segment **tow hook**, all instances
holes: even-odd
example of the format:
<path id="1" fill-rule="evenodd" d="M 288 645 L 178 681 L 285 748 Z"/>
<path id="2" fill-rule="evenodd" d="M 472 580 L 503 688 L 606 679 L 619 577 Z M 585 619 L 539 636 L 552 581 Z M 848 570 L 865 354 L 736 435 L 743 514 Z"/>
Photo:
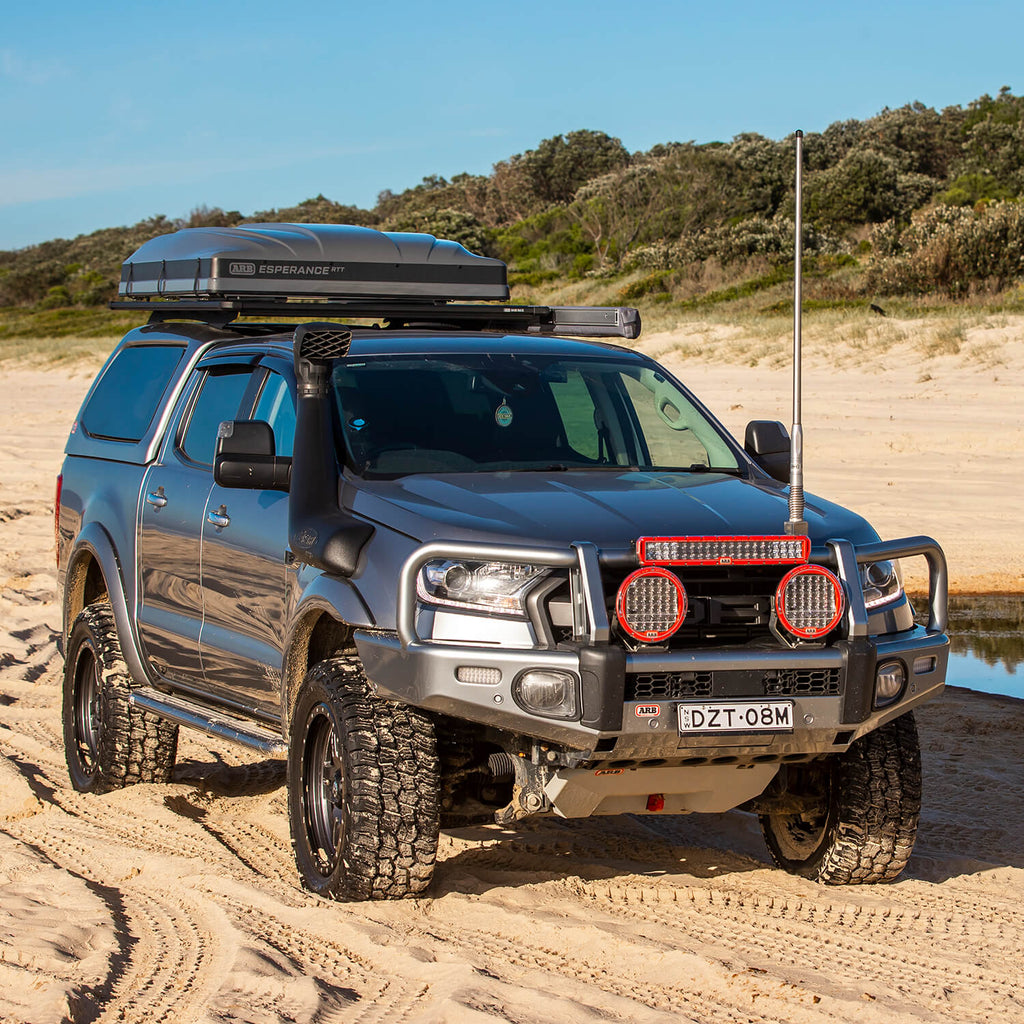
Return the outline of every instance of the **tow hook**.
<path id="1" fill-rule="evenodd" d="M 550 802 L 544 792 L 544 788 L 552 773 L 552 769 L 534 764 L 526 757 L 516 756 L 502 761 L 503 767 L 510 762 L 514 773 L 514 782 L 511 802 L 493 813 L 495 822 L 500 825 L 509 825 L 521 819 L 550 809 Z"/>

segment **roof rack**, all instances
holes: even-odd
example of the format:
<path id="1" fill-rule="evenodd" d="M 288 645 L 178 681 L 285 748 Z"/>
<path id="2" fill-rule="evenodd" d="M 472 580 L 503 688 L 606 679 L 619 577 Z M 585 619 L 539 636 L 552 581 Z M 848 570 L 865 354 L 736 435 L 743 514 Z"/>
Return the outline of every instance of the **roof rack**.
<path id="1" fill-rule="evenodd" d="M 566 307 L 457 304 L 456 299 L 508 300 L 507 270 L 503 261 L 475 255 L 455 242 L 423 234 L 387 232 L 347 225 L 257 224 L 238 227 L 185 229 L 149 240 L 123 263 L 118 300 L 109 303 L 112 309 L 149 310 L 151 323 L 183 318 L 223 326 L 240 316 L 373 318 L 385 321 L 388 327 L 440 327 L 634 339 L 640 335 L 639 311 L 629 307 Z"/>
<path id="2" fill-rule="evenodd" d="M 541 306 L 508 306 L 479 304 L 401 303 L 392 300 L 362 301 L 349 300 L 306 302 L 266 299 L 112 301 L 109 307 L 119 310 L 145 310 L 150 312 L 149 323 L 186 319 L 224 326 L 243 315 L 294 318 L 310 317 L 384 320 L 389 328 L 455 326 L 460 329 L 484 331 L 517 331 L 547 335 L 638 338 L 641 330 L 640 312 L 633 307 Z"/>

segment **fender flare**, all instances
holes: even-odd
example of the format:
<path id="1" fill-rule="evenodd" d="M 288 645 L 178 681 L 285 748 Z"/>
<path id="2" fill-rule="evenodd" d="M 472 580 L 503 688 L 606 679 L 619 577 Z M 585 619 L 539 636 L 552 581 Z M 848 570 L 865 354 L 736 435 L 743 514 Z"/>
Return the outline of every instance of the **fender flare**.
<path id="1" fill-rule="evenodd" d="M 281 691 L 281 720 L 286 736 L 289 725 L 291 708 L 300 683 L 305 674 L 309 643 L 315 623 L 326 615 L 346 629 L 375 628 L 375 619 L 358 591 L 350 581 L 325 574 L 318 574 L 305 590 L 291 616 L 285 639 Z"/>
<path id="2" fill-rule="evenodd" d="M 75 572 L 84 557 L 90 556 L 97 562 L 105 582 L 123 655 L 132 678 L 141 685 L 151 682 L 138 641 L 127 599 L 120 558 L 110 535 L 98 521 L 92 521 L 83 527 L 76 539 L 67 564 L 67 581 L 74 579 Z M 66 583 L 62 600 L 62 643 L 65 649 L 71 625 L 70 616 L 71 609 L 70 600 L 72 588 Z"/>

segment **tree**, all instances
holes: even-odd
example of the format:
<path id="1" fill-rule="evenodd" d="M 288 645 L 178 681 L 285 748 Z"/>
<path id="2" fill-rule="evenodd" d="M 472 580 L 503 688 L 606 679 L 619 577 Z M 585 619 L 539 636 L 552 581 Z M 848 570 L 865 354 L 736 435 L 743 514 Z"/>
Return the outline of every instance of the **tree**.
<path id="1" fill-rule="evenodd" d="M 583 232 L 593 243 L 598 259 L 598 269 L 603 269 L 612 257 L 620 264 L 630 248 L 641 236 L 651 219 L 664 203 L 666 183 L 656 162 L 647 162 L 609 173 L 589 182 L 579 189 L 573 202 L 568 208 L 570 214 L 579 224 Z"/>

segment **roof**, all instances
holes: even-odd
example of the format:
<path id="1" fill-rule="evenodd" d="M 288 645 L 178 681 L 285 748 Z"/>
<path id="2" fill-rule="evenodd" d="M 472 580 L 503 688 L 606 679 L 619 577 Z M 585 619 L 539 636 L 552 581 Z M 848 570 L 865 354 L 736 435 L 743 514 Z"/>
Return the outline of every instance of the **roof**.
<path id="1" fill-rule="evenodd" d="M 352 327 L 352 341 L 347 358 L 386 356 L 430 356 L 475 353 L 561 356 L 566 358 L 604 355 L 646 361 L 646 357 L 630 349 L 613 343 L 535 334 L 500 334 L 470 331 L 410 330 L 388 330 Z M 126 344 L 149 344 L 179 340 L 184 344 L 193 346 L 214 343 L 209 355 L 241 348 L 247 351 L 275 352 L 290 359 L 293 351 L 293 327 L 289 325 L 233 325 L 226 330 L 190 324 L 165 323 L 134 329 L 123 339 Z M 267 327 L 280 328 L 272 332 L 267 332 Z"/>

